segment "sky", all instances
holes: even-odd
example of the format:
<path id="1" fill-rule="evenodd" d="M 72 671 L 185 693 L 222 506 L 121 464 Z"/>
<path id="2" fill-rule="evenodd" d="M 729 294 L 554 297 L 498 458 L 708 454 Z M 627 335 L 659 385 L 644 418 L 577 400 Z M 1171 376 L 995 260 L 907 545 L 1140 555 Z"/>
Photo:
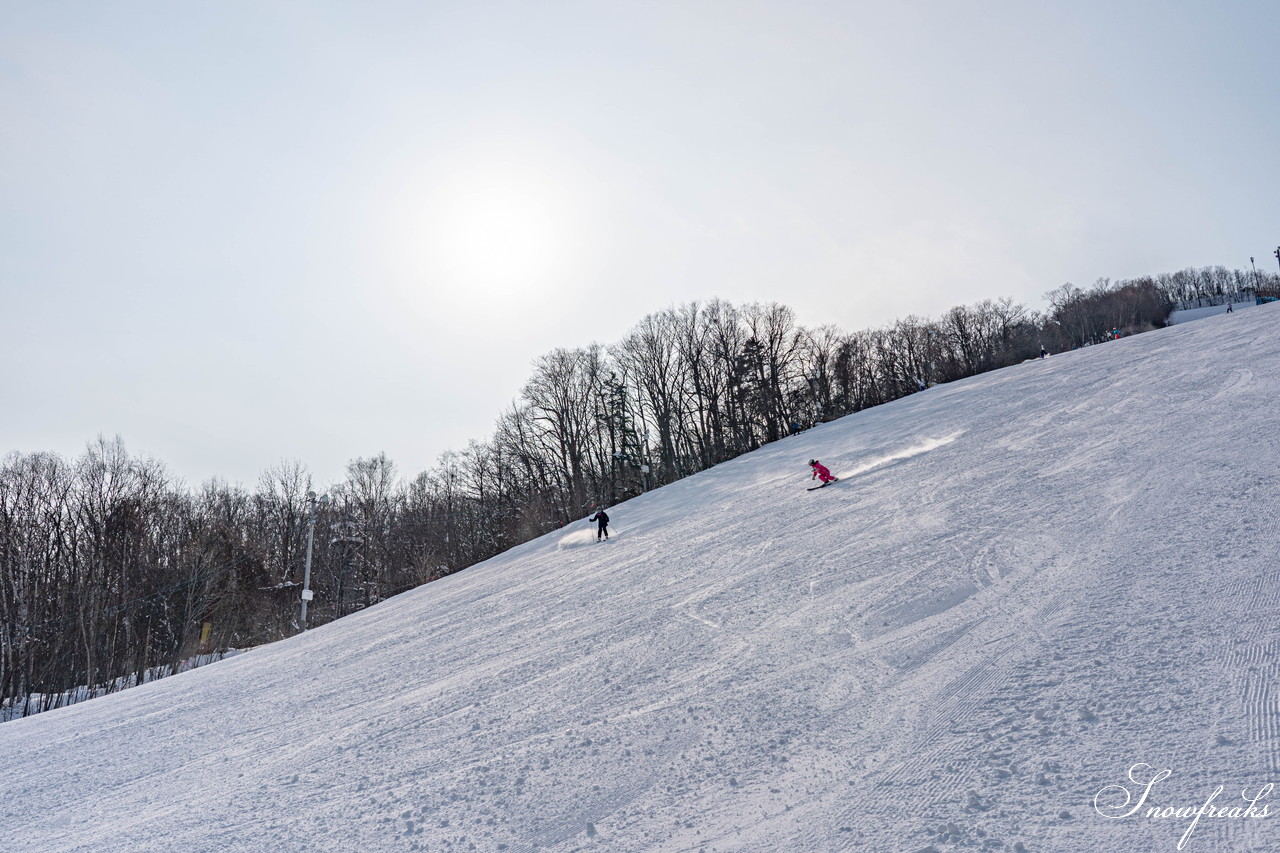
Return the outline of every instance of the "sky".
<path id="1" fill-rule="evenodd" d="M 1211 265 L 1275 269 L 1280 185 L 1274 51 L 1280 6 L 1269 2 L 935 2 L 436 3 L 432 2 L 0 3 L 0 451 L 79 453 L 95 435 L 121 436 L 132 452 L 157 457 L 191 486 L 215 476 L 252 486 L 261 471 L 285 459 L 303 461 L 321 485 L 341 478 L 347 461 L 385 451 L 410 478 L 446 451 L 488 436 L 499 412 L 517 397 L 536 357 L 554 348 L 614 342 L 646 314 L 691 300 L 784 301 L 804 324 L 860 329 L 1008 295 L 1036 309 L 1050 288 Z"/>

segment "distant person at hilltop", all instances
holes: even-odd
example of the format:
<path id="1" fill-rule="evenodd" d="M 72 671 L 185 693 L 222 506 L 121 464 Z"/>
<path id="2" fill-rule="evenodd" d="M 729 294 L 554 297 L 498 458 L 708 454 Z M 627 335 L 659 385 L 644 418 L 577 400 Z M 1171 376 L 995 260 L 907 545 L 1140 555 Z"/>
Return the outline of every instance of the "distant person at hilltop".
<path id="1" fill-rule="evenodd" d="M 598 523 L 597 536 L 598 542 L 602 539 L 607 541 L 609 537 L 607 527 L 610 518 L 604 510 L 599 510 L 588 519 L 589 522 L 594 521 Z"/>

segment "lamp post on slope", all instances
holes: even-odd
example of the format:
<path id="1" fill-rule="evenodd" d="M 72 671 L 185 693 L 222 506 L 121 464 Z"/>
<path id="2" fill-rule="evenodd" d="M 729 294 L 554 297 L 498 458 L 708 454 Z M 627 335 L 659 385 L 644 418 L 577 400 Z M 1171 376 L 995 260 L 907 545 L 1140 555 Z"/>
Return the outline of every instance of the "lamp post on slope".
<path id="1" fill-rule="evenodd" d="M 815 366 L 810 373 L 808 378 L 812 394 L 814 407 L 813 426 L 823 422 L 824 418 L 824 413 L 821 398 L 821 388 L 822 370 L 820 366 Z"/>
<path id="2" fill-rule="evenodd" d="M 313 548 L 314 529 L 316 524 L 317 504 L 328 504 L 329 498 L 326 494 L 318 497 L 314 491 L 308 491 L 306 499 L 309 507 L 307 548 L 305 564 L 303 589 L 301 593 L 301 606 L 300 623 L 303 630 L 307 628 L 307 619 L 308 603 L 313 599 L 313 594 L 310 588 L 310 578 Z"/>

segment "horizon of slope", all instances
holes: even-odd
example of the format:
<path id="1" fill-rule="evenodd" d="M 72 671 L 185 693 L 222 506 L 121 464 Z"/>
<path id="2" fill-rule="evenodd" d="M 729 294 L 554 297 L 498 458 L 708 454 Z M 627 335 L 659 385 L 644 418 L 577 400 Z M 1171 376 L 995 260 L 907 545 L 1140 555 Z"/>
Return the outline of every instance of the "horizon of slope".
<path id="1" fill-rule="evenodd" d="M 1273 415 L 1280 393 L 1279 308 L 1263 306 L 989 372 L 826 423 L 609 509 L 621 535 L 602 545 L 562 530 L 318 629 L 182 675 L 0 727 L 0 772 L 8 783 L 0 818 L 6 850 L 257 851 L 433 850 L 803 851 L 1174 849 L 1188 821 L 1101 818 L 1091 799 L 1140 761 L 1175 772 L 1158 790 L 1160 805 L 1199 806 L 1216 785 L 1255 789 L 1280 772 L 1280 699 L 1271 691 L 1278 670 L 1276 492 L 1280 444 Z M 1202 820 L 1188 849 L 1252 851 L 1276 844 L 1271 820 Z M 808 458 L 821 458 L 842 481 L 808 493 Z"/>

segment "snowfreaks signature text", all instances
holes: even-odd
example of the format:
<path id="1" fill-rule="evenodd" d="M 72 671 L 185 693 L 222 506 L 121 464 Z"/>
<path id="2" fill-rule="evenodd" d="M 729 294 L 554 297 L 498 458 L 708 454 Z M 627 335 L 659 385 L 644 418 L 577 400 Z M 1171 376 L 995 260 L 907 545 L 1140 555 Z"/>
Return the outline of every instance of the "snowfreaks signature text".
<path id="1" fill-rule="evenodd" d="M 1155 819 L 1180 819 L 1191 821 L 1176 846 L 1179 851 L 1183 848 L 1202 817 L 1213 819 L 1267 818 L 1270 814 L 1268 804 L 1258 804 L 1267 798 L 1275 786 L 1268 782 L 1251 795 L 1249 789 L 1242 790 L 1241 797 L 1246 805 L 1215 805 L 1215 800 L 1224 792 L 1224 786 L 1219 785 L 1200 806 L 1147 806 L 1140 816 Z M 1137 815 L 1143 808 L 1156 784 L 1172 776 L 1172 769 L 1155 770 L 1150 764 L 1138 763 L 1129 768 L 1128 775 L 1129 781 L 1136 786 L 1132 791 L 1124 785 L 1108 785 L 1095 794 L 1093 802 L 1095 810 L 1105 818 L 1117 820 Z"/>

